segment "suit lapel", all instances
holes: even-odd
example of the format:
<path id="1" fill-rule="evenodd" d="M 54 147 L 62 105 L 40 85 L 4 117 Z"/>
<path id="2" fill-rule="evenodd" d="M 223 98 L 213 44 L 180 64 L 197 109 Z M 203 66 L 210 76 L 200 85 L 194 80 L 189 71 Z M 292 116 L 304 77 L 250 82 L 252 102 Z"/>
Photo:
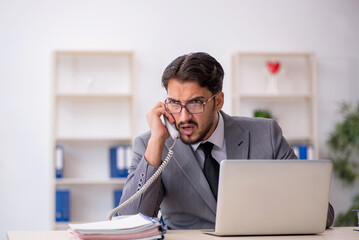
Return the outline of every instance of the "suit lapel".
<path id="1" fill-rule="evenodd" d="M 173 159 L 186 177 L 204 201 L 215 214 L 216 210 L 216 201 L 212 193 L 209 185 L 204 175 L 202 170 L 198 164 L 193 151 L 189 145 L 184 144 L 181 140 L 177 140 L 177 142 L 173 149 L 174 152 Z M 172 145 L 174 140 L 170 139 L 166 141 L 166 147 L 169 149 Z"/>
<path id="2" fill-rule="evenodd" d="M 177 140 L 177 142 L 173 149 L 174 152 L 173 159 L 186 177 L 204 201 L 215 214 L 216 212 L 216 205 L 217 203 L 212 193 L 209 185 L 204 175 L 202 170 L 198 164 L 195 158 L 192 148 L 188 145 L 184 144 L 181 140 Z M 224 121 L 225 128 L 224 131 L 224 135 L 226 143 L 227 155 L 227 159 L 248 159 L 249 141 L 249 131 L 243 131 L 240 127 L 238 123 L 229 116 L 221 111 Z M 173 145 L 173 141 L 170 137 L 166 142 L 166 146 L 168 149 Z"/>
<path id="3" fill-rule="evenodd" d="M 227 159 L 248 159 L 249 149 L 249 131 L 247 130 L 245 131 L 242 129 L 237 121 L 233 120 L 234 119 L 221 111 L 222 117 L 223 115 L 225 129 L 224 130 L 224 136 L 226 143 Z"/>

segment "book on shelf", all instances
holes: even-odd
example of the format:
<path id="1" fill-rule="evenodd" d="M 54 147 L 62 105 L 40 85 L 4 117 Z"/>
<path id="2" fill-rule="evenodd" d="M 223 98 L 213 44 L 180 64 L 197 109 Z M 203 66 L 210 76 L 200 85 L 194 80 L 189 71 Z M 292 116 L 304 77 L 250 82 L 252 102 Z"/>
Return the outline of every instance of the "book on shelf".
<path id="1" fill-rule="evenodd" d="M 68 190 L 61 190 L 57 189 L 56 191 L 56 195 L 55 199 L 56 203 L 56 212 L 55 214 L 56 222 L 66 222 L 70 221 L 70 191 Z"/>
<path id="2" fill-rule="evenodd" d="M 356 229 L 352 229 L 355 231 L 359 231 L 359 209 L 355 209 L 352 211 L 357 212 L 358 226 L 358 228 Z"/>
<path id="3" fill-rule="evenodd" d="M 81 224 L 69 224 L 69 232 L 77 239 L 98 239 L 96 240 L 109 239 L 164 239 L 165 230 L 165 225 L 157 219 L 149 217 L 143 214 L 139 213 L 140 214 L 123 216 L 116 217 L 111 220 L 96 222 L 87 223 Z"/>
<path id="4" fill-rule="evenodd" d="M 132 158 L 131 159 L 132 153 L 132 147 L 128 145 L 118 145 L 120 146 L 115 146 L 110 148 L 110 174 L 111 178 L 126 178 L 128 175 L 128 169 L 130 166 Z"/>
<path id="5" fill-rule="evenodd" d="M 122 190 L 114 190 L 114 207 L 117 207 L 119 204 L 120 200 L 122 196 Z"/>
<path id="6" fill-rule="evenodd" d="M 113 193 L 114 197 L 114 203 L 113 207 L 115 208 L 119 205 L 122 195 L 123 191 L 122 193 L 122 190 L 114 190 L 114 195 Z M 116 213 L 115 216 L 118 216 L 119 214 L 120 213 Z"/>
<path id="7" fill-rule="evenodd" d="M 295 153 L 299 159 L 304 160 L 313 160 L 314 158 L 314 150 L 313 145 L 309 144 L 301 144 L 299 145 L 293 145 L 292 147 Z"/>
<path id="8" fill-rule="evenodd" d="M 64 161 L 64 147 L 61 145 L 57 145 L 55 148 L 55 170 L 56 178 L 61 178 L 63 177 Z"/>

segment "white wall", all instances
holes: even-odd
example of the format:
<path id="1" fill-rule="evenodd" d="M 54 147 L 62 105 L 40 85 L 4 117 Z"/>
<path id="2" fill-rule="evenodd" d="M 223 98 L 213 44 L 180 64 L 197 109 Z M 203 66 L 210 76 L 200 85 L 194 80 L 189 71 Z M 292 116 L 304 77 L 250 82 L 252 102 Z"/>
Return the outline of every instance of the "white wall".
<path id="1" fill-rule="evenodd" d="M 207 51 L 223 64 L 226 74 L 224 89 L 227 99 L 224 109 L 230 113 L 229 96 L 231 71 L 230 66 L 231 55 L 238 51 L 298 51 L 313 52 L 317 55 L 318 67 L 318 96 L 320 155 L 326 158 L 327 151 L 325 141 L 334 123 L 339 120 L 337 113 L 337 101 L 344 99 L 358 100 L 359 96 L 359 1 L 351 0 L 188 0 L 175 1 L 155 0 L 150 1 L 142 0 L 127 1 L 123 0 L 64 0 L 60 1 L 22 0 L 0 0 L 0 205 L 0 239 L 5 238 L 5 231 L 14 230 L 39 230 L 48 229 L 50 225 L 50 195 L 49 191 L 50 147 L 50 105 L 51 53 L 56 50 L 133 50 L 136 55 L 136 71 L 138 106 L 136 110 L 138 117 L 138 133 L 148 130 L 144 115 L 156 101 L 162 100 L 165 94 L 160 84 L 161 73 L 170 61 L 182 54 L 195 51 Z M 345 210 L 349 205 L 353 189 L 342 189 L 340 184 L 336 183 L 331 195 L 332 202 L 337 211 Z"/>

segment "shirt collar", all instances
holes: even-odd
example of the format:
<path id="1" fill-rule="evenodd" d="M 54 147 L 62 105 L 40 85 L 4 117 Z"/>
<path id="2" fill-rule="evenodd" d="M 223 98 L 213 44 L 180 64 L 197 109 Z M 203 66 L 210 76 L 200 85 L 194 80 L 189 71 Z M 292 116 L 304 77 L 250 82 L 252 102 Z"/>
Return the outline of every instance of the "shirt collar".
<path id="1" fill-rule="evenodd" d="M 204 141 L 194 144 L 191 145 L 193 150 L 196 151 L 199 146 L 201 143 L 209 141 L 222 150 L 224 146 L 224 123 L 222 115 L 218 112 L 219 118 L 218 123 L 216 128 L 210 137 L 205 141 Z"/>

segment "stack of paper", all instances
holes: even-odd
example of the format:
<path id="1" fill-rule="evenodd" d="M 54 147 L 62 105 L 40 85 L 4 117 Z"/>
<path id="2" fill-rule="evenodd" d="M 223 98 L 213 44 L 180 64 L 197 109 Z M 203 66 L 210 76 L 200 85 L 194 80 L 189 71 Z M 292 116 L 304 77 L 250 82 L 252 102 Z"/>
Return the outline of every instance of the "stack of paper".
<path id="1" fill-rule="evenodd" d="M 69 232 L 73 235 L 74 239 L 82 239 L 80 240 L 94 239 L 98 240 L 107 239 L 115 240 L 116 239 L 144 239 L 148 240 L 157 239 L 162 239 L 165 232 L 164 226 L 157 219 L 151 218 L 140 213 L 136 215 L 122 216 L 110 221 L 106 221 L 96 222 L 81 224 L 69 224 Z"/>

